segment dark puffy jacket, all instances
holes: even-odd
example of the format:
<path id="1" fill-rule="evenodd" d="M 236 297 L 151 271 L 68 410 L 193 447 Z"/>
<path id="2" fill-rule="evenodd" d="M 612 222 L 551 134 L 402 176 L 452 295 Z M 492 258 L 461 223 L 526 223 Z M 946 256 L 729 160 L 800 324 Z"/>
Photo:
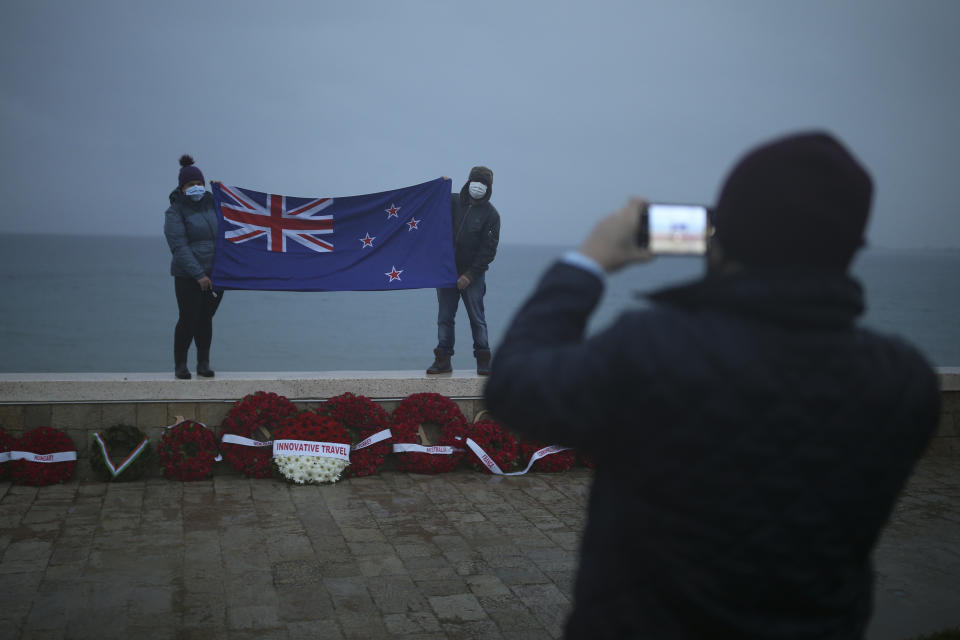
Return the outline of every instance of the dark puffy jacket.
<path id="1" fill-rule="evenodd" d="M 856 327 L 853 320 L 863 309 L 860 285 L 845 276 L 814 273 L 749 274 L 709 279 L 654 295 L 655 308 L 624 313 L 611 327 L 584 340 L 585 324 L 603 289 L 598 277 L 560 263 L 551 268 L 515 318 L 496 355 L 486 390 L 487 408 L 511 428 L 546 443 L 561 442 L 593 453 L 597 463 L 568 632 L 570 638 L 862 638 L 871 610 L 872 571 L 870 553 L 900 491 L 937 425 L 940 398 L 936 375 L 920 355 L 903 342 Z"/>
<path id="2" fill-rule="evenodd" d="M 499 243 L 500 223 L 499 213 L 489 201 L 492 194 L 492 173 L 474 176 L 474 172 L 462 188 L 460 194 L 452 194 L 452 227 L 454 235 L 455 261 L 458 275 L 476 276 L 486 271 L 495 257 Z M 488 185 L 487 192 L 481 200 L 475 201 L 469 196 L 468 187 L 470 179 L 477 179 Z"/>
<path id="3" fill-rule="evenodd" d="M 170 193 L 170 206 L 165 213 L 164 233 L 172 253 L 171 276 L 199 279 L 205 275 L 209 276 L 212 270 L 218 226 L 213 197 L 208 191 L 200 200 L 195 202 L 183 194 L 178 188 Z"/>

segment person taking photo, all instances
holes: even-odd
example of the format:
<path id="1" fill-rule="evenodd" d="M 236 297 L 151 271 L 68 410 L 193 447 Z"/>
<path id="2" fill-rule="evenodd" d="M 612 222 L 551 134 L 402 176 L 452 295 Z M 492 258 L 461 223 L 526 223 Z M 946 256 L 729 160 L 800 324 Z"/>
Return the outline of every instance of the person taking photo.
<path id="1" fill-rule="evenodd" d="M 636 240 L 645 202 L 638 198 L 599 223 L 578 250 L 551 266 L 513 320 L 494 359 L 485 392 L 486 407 L 510 429 L 542 442 L 558 442 L 592 454 L 596 463 L 567 638 L 862 638 L 872 611 L 871 552 L 903 486 L 937 427 L 940 396 L 937 376 L 917 350 L 902 340 L 863 328 L 856 323 L 864 308 L 864 290 L 848 273 L 851 260 L 862 245 L 872 196 L 872 180 L 860 163 L 833 135 L 808 131 L 774 140 L 748 152 L 733 168 L 719 193 L 704 279 L 653 293 L 650 309 L 625 311 L 610 327 L 585 337 L 586 322 L 601 297 L 606 274 L 652 257 Z"/>

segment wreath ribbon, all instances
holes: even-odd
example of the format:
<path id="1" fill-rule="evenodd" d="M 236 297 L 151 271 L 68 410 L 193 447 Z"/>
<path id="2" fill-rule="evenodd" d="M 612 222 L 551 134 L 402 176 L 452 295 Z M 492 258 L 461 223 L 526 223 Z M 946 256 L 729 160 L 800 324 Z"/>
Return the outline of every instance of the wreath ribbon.
<path id="1" fill-rule="evenodd" d="M 497 475 L 512 476 L 523 475 L 528 472 L 536 461 L 549 455 L 570 449 L 571 448 L 558 445 L 552 445 L 540 449 L 533 454 L 528 464 L 524 470 L 515 472 L 503 472 L 492 458 L 474 441 L 469 436 L 466 440 L 467 446 L 477 455 L 480 460 L 492 473 Z"/>
<path id="2" fill-rule="evenodd" d="M 457 452 L 463 452 L 466 450 L 450 446 L 425 446 L 417 444 L 407 443 L 395 443 L 393 446 L 393 453 L 416 452 L 437 455 L 451 455 Z"/>
<path id="3" fill-rule="evenodd" d="M 149 439 L 145 437 L 137 446 L 119 465 L 115 464 L 108 452 L 107 446 L 99 432 L 95 432 L 92 437 L 98 445 L 103 454 L 105 463 L 112 476 L 116 477 L 132 464 L 146 449 L 149 445 Z"/>
<path id="4" fill-rule="evenodd" d="M 295 456 L 335 458 L 349 462 L 350 445 L 346 443 L 279 439 L 273 442 L 273 457 Z"/>
<path id="5" fill-rule="evenodd" d="M 78 460 L 76 451 L 59 452 L 47 454 L 39 454 L 31 452 L 17 451 L 9 451 L 10 460 L 27 460 L 32 462 L 47 463 L 53 463 Z"/>
<path id="6" fill-rule="evenodd" d="M 236 444 L 244 446 L 260 447 L 273 446 L 273 440 L 263 441 L 255 440 L 234 434 L 225 433 L 222 437 L 221 441 L 225 443 Z"/>
<path id="7" fill-rule="evenodd" d="M 388 428 L 373 434 L 352 447 L 352 450 L 359 450 L 367 447 L 392 437 L 392 431 Z"/>

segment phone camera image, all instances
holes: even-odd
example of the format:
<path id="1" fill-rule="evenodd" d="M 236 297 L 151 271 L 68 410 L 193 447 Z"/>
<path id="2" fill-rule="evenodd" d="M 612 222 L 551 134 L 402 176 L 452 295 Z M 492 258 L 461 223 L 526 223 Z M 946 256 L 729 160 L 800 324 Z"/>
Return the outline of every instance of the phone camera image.
<path id="1" fill-rule="evenodd" d="M 650 203 L 647 208 L 641 224 L 639 242 L 654 254 L 699 255 L 706 253 L 710 231 L 708 211 L 706 207 L 697 205 Z"/>

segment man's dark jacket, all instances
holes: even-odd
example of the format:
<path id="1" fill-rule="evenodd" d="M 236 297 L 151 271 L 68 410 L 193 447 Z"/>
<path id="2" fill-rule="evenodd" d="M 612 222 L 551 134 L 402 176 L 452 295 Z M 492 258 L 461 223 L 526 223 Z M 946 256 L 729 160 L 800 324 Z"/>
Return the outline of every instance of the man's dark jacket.
<path id="1" fill-rule="evenodd" d="M 499 213 L 491 203 L 492 185 L 488 183 L 487 193 L 479 200 L 471 199 L 468 190 L 469 180 L 464 185 L 459 194 L 452 194 L 452 226 L 454 237 L 455 262 L 458 275 L 466 275 L 473 279 L 485 272 L 495 257 L 499 243 L 500 223 Z"/>
<path id="2" fill-rule="evenodd" d="M 585 325 L 602 292 L 601 279 L 574 266 L 553 265 L 517 315 L 497 353 L 486 389 L 487 408 L 511 428 L 546 443 L 563 443 L 593 453 L 597 463 L 568 632 L 570 638 L 862 638 L 871 610 L 871 550 L 898 494 L 937 425 L 939 393 L 936 375 L 917 352 L 901 341 L 855 327 L 854 319 L 864 309 L 859 284 L 840 273 L 768 272 L 715 277 L 653 295 L 652 309 L 627 312 L 607 329 L 585 340 Z"/>

